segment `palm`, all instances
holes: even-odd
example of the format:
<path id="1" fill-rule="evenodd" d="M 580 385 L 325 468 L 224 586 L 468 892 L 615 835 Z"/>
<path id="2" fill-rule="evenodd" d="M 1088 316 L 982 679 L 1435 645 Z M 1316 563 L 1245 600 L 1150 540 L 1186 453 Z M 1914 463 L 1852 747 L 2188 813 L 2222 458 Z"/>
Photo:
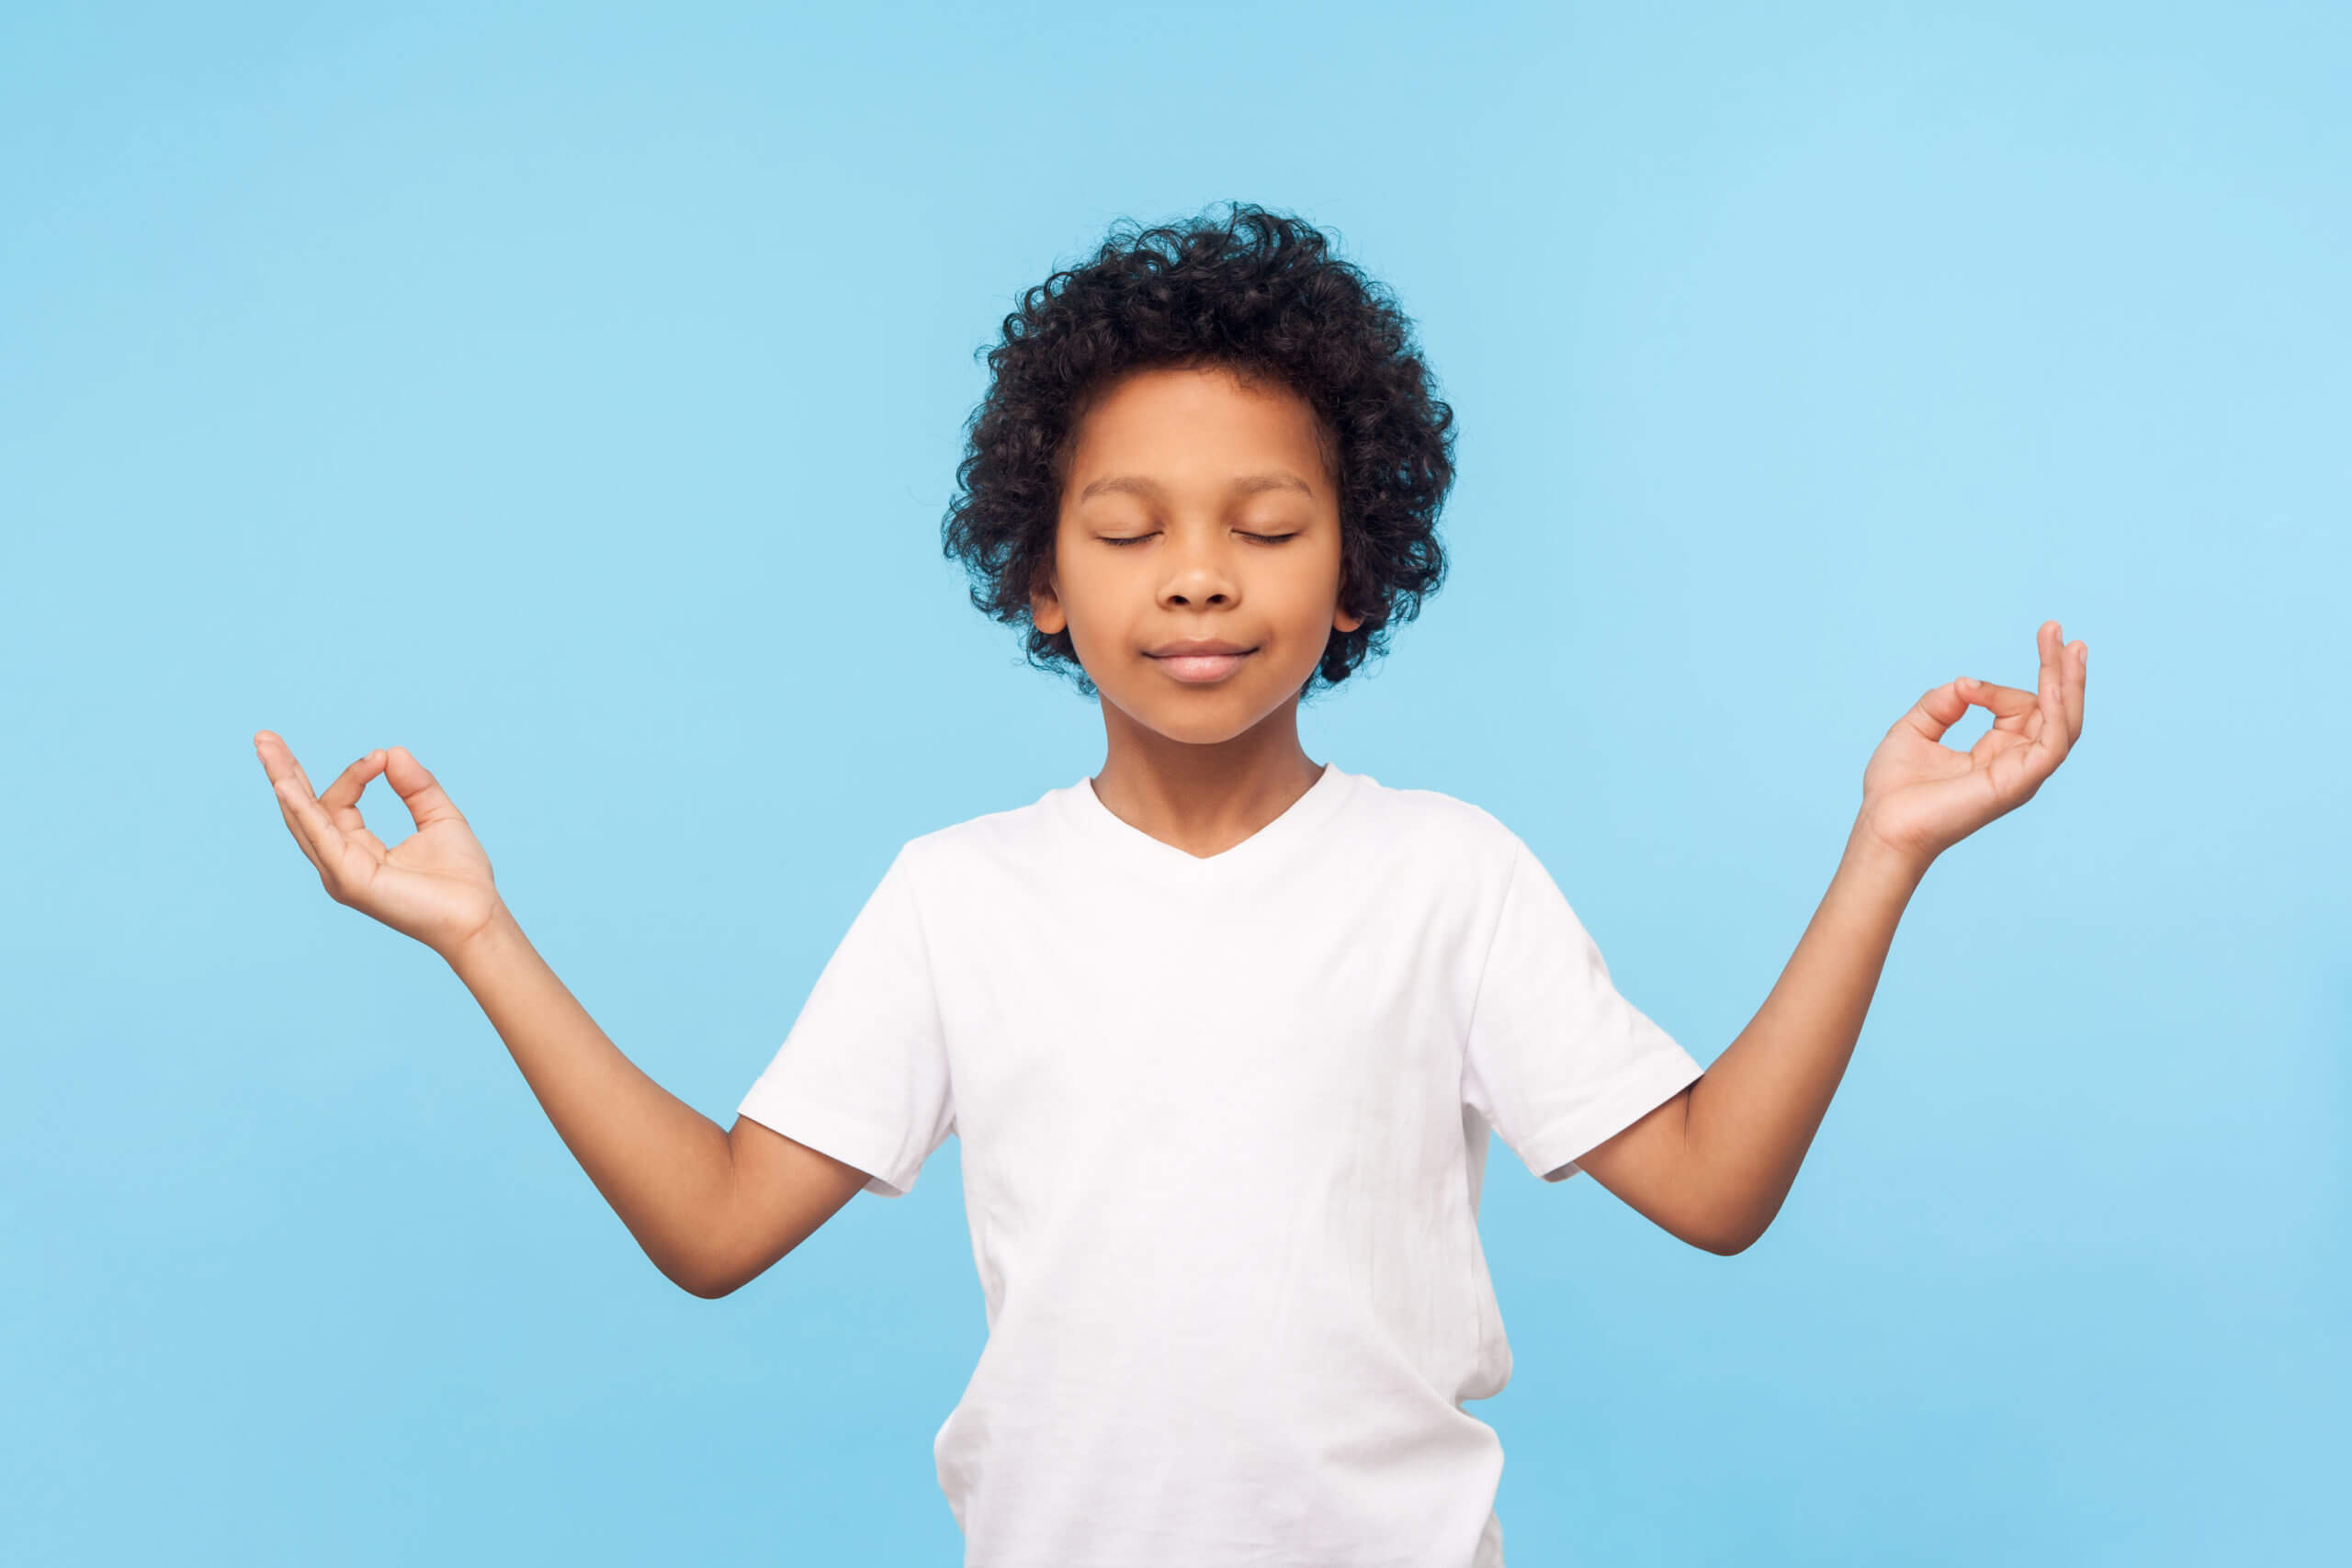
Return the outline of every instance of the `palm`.
<path id="1" fill-rule="evenodd" d="M 496 908 L 498 900 L 489 859 L 464 818 L 428 772 L 402 748 L 374 752 L 352 764 L 323 793 L 313 796 L 307 777 L 283 741 L 266 730 L 256 737 L 256 751 L 277 791 L 289 829 L 318 870 L 330 896 L 439 951 L 480 929 Z M 368 782 L 379 772 L 409 807 L 417 830 L 390 849 L 366 826 L 357 804 Z"/>
<path id="2" fill-rule="evenodd" d="M 2032 796 L 2066 754 L 2082 728 L 2087 647 L 2064 645 L 2059 622 L 2049 621 L 2037 631 L 2041 665 L 2037 692 L 1960 679 L 1929 691 L 1890 729 L 1864 769 L 1862 820 L 1878 838 L 1900 851 L 1926 860 Z M 1995 716 L 1992 726 L 1965 753 L 1940 744 L 1940 738 L 1973 705 L 1985 707 Z"/>

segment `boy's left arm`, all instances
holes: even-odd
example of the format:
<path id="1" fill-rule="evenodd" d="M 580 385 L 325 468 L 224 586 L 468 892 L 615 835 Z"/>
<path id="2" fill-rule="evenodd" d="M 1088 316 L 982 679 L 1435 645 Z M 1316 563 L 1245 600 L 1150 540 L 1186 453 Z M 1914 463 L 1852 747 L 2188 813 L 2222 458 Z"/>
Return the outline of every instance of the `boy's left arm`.
<path id="1" fill-rule="evenodd" d="M 1601 1185 L 1677 1237 L 1725 1256 L 1744 1249 L 1761 1235 L 1780 1210 L 1851 1055 L 1901 914 L 1933 859 L 1951 844 L 2029 799 L 2064 759 L 2082 727 L 2087 646 L 2064 644 L 2058 622 L 2040 627 L 2041 673 L 2036 693 L 1961 678 L 1928 692 L 1890 730 L 1865 769 L 1863 804 L 1829 889 L 1777 983 L 1748 1025 L 1690 1087 L 1576 1160 Z M 1964 754 L 1939 743 L 1973 704 L 1991 710 L 1994 726 Z"/>

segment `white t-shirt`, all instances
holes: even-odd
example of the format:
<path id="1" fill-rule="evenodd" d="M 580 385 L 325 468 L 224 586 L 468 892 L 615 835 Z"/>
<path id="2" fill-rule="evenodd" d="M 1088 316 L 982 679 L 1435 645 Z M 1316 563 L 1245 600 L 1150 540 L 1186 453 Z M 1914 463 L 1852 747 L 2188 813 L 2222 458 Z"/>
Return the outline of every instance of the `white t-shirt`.
<path id="1" fill-rule="evenodd" d="M 989 1337 L 968 1385 L 934 1438 L 938 1480 L 966 1539 L 967 1568 L 1501 1568 L 1498 1435 L 1462 1406 L 1502 1390 L 1512 1364 L 1476 1223 L 1489 1128 L 1547 1180 L 1701 1076 L 1701 1065 L 1615 990 L 1598 950 L 1543 864 L 1486 811 L 1435 791 L 1394 787 L 1330 766 L 1281 817 L 1226 852 L 1199 859 L 1123 821 L 1087 780 L 906 842 L 848 931 L 739 1113 L 871 1174 L 867 1191 L 902 1195 L 931 1152 L 955 1132 Z"/>

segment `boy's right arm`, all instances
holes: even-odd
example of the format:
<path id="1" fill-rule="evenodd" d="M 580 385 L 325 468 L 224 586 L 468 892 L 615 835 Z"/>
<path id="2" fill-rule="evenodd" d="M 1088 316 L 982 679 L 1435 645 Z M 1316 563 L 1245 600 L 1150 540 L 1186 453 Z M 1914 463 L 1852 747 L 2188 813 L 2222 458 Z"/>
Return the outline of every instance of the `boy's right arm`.
<path id="1" fill-rule="evenodd" d="M 560 1136 L 656 1267 L 681 1288 L 707 1300 L 727 1295 L 767 1269 L 844 1206 L 867 1181 L 868 1174 L 740 1116 L 731 1134 L 663 1089 L 618 1050 L 540 956 L 503 906 L 481 931 L 444 954 L 501 1036 Z"/>
<path id="2" fill-rule="evenodd" d="M 254 741 L 288 829 L 333 897 L 424 943 L 448 962 L 488 1015 L 560 1135 L 657 1268 L 684 1289 L 703 1297 L 724 1296 L 766 1269 L 841 1209 L 868 1179 L 865 1173 L 743 1118 L 729 1134 L 660 1087 L 616 1047 L 526 940 L 495 890 L 488 858 L 437 781 L 401 747 L 369 752 L 318 795 L 281 739 L 265 729 Z M 367 829 L 357 805 L 368 781 L 379 773 L 409 807 L 418 831 L 390 850 Z"/>

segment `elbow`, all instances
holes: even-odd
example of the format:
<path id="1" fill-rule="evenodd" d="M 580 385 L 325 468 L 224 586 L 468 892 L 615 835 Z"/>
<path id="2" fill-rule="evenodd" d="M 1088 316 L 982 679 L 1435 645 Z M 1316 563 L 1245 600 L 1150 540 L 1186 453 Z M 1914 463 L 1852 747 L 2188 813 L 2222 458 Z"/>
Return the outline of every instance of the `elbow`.
<path id="1" fill-rule="evenodd" d="M 729 1295 L 741 1287 L 741 1281 L 734 1280 L 707 1279 L 689 1276 L 683 1278 L 673 1277 L 673 1281 L 688 1293 L 700 1299 L 715 1301 Z"/>
<path id="2" fill-rule="evenodd" d="M 717 1300 L 730 1294 L 746 1283 L 749 1276 L 714 1260 L 696 1260 L 671 1265 L 657 1265 L 665 1277 L 687 1293 L 703 1300 Z"/>
<path id="3" fill-rule="evenodd" d="M 1769 1213 L 1759 1216 L 1744 1216 L 1718 1220 L 1694 1227 L 1686 1239 L 1693 1245 L 1717 1256 L 1729 1257 L 1740 1254 L 1755 1244 L 1770 1226 L 1775 1215 Z"/>
<path id="4" fill-rule="evenodd" d="M 1694 1239 L 1694 1244 L 1717 1256 L 1729 1257 L 1737 1255 L 1747 1249 L 1760 1235 L 1760 1231 L 1749 1233 L 1712 1234 Z"/>
<path id="5" fill-rule="evenodd" d="M 1690 1206 L 1689 1242 L 1720 1257 L 1736 1256 L 1754 1245 L 1775 1221 L 1786 1197 L 1785 1186 L 1777 1190 L 1719 1184 L 1702 1200 Z"/>

